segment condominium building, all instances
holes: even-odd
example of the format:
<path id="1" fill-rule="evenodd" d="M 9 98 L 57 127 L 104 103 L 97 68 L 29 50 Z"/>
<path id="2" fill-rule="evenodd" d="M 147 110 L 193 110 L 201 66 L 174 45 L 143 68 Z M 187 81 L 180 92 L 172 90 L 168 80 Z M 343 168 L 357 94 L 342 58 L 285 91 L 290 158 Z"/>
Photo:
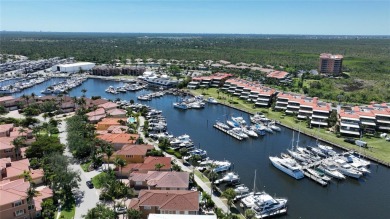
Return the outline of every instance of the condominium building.
<path id="1" fill-rule="evenodd" d="M 209 76 L 193 77 L 191 82 L 189 83 L 187 87 L 190 89 L 196 89 L 200 87 L 203 88 L 216 87 L 220 87 L 226 80 L 232 76 L 231 74 L 223 73 L 216 73 L 214 74 Z"/>
<path id="2" fill-rule="evenodd" d="M 325 74 L 332 74 L 339 75 L 341 72 L 342 74 L 342 66 L 343 56 L 341 55 L 334 55 L 327 53 L 323 53 L 320 55 L 320 59 L 319 72 Z"/>
<path id="3" fill-rule="evenodd" d="M 99 65 L 101 66 L 96 66 L 92 69 L 92 73 L 93 75 L 106 76 L 125 75 L 130 75 L 137 76 L 142 75 L 145 71 L 145 67 L 133 66 L 125 66 L 121 68 L 119 67 L 104 65 Z"/>
<path id="4" fill-rule="evenodd" d="M 221 89 L 222 90 L 233 95 L 245 100 L 251 101 L 255 103 L 255 106 L 264 107 L 266 107 L 270 105 L 272 98 L 275 94 L 277 90 L 267 87 L 266 87 L 256 82 L 251 82 L 246 80 L 235 78 L 231 79 L 228 79 Z"/>
<path id="5" fill-rule="evenodd" d="M 361 129 L 370 132 L 380 131 L 389 132 L 390 130 L 390 103 L 375 104 L 375 103 L 367 106 L 363 106 L 345 107 L 340 110 L 338 117 L 340 128 L 340 134 L 359 136 L 361 135 Z"/>
<path id="6" fill-rule="evenodd" d="M 277 110 L 284 110 L 288 114 L 292 114 L 297 115 L 297 119 L 303 119 L 310 118 L 311 125 L 322 126 L 328 126 L 328 120 L 330 116 L 331 110 L 331 105 L 328 103 L 320 101 L 317 97 L 306 97 L 306 96 L 289 93 L 278 93 L 275 108 Z"/>

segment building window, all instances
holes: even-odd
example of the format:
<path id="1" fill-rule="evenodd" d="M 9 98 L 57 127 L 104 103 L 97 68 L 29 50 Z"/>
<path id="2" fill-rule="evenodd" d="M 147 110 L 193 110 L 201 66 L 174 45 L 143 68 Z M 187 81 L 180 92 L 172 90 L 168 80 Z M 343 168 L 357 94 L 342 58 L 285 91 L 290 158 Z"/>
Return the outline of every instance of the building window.
<path id="1" fill-rule="evenodd" d="M 24 209 L 20 209 L 22 210 L 15 211 L 15 216 L 19 216 L 24 214 Z"/>
<path id="2" fill-rule="evenodd" d="M 14 202 L 14 207 L 15 207 L 19 206 L 23 204 L 21 200 L 18 200 L 20 201 Z"/>
<path id="3" fill-rule="evenodd" d="M 151 210 L 151 206 L 144 206 L 144 210 Z"/>

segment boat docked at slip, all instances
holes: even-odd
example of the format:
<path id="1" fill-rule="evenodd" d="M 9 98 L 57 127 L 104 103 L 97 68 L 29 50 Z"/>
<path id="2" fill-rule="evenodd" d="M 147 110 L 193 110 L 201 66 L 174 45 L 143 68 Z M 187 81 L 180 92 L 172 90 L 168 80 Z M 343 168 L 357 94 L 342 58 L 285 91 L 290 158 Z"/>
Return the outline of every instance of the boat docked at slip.
<path id="1" fill-rule="evenodd" d="M 249 193 L 249 188 L 243 184 L 239 184 L 241 185 L 237 185 L 234 189 L 235 193 L 238 195 L 246 194 Z"/>
<path id="2" fill-rule="evenodd" d="M 226 122 L 229 126 L 233 128 L 238 127 L 239 127 L 239 124 L 233 121 L 229 120 L 226 121 Z"/>
<path id="3" fill-rule="evenodd" d="M 218 102 L 215 98 L 211 97 L 210 96 L 207 100 L 208 103 L 214 104 L 218 104 Z"/>
<path id="4" fill-rule="evenodd" d="M 251 137 L 258 137 L 257 133 L 254 131 L 250 129 L 248 129 L 245 127 L 244 127 L 240 130 L 242 130 L 242 132 Z"/>
<path id="5" fill-rule="evenodd" d="M 233 134 L 238 136 L 242 138 L 248 138 L 249 136 L 243 132 L 244 131 L 240 128 L 234 128 L 230 130 L 227 132 L 231 132 Z"/>
<path id="6" fill-rule="evenodd" d="M 343 160 L 341 159 L 336 159 L 335 162 L 338 167 L 338 170 L 343 174 L 350 177 L 358 179 L 359 178 L 363 175 L 362 172 L 361 172 L 354 168 Z"/>
<path id="7" fill-rule="evenodd" d="M 352 153 L 348 153 L 344 154 L 344 155 L 343 159 L 347 161 L 347 163 L 355 163 L 359 165 L 360 166 L 362 166 L 369 167 L 371 163 L 369 162 L 371 161 L 368 161 L 362 158 L 357 156 Z"/>
<path id="8" fill-rule="evenodd" d="M 284 158 L 274 157 L 270 156 L 269 158 L 272 164 L 278 169 L 284 172 L 290 176 L 296 179 L 300 179 L 304 178 L 304 174 L 302 170 L 301 171 L 301 166 L 294 160 L 291 158 Z"/>
<path id="9" fill-rule="evenodd" d="M 214 167 L 213 172 L 219 173 L 222 172 L 230 170 L 232 166 L 231 162 L 227 161 L 215 161 L 211 164 L 215 165 L 215 169 Z"/>
<path id="10" fill-rule="evenodd" d="M 228 172 L 230 173 L 226 173 L 222 178 L 215 181 L 216 184 L 225 183 L 236 184 L 240 182 L 240 178 L 239 175 L 236 174 L 232 172 Z"/>
<path id="11" fill-rule="evenodd" d="M 170 143 L 172 146 L 179 145 L 182 143 L 188 142 L 192 142 L 192 140 L 191 140 L 189 135 L 185 134 L 183 135 L 181 135 L 177 137 L 170 141 Z"/>
<path id="12" fill-rule="evenodd" d="M 337 154 L 338 153 L 334 151 L 332 147 L 327 145 L 323 145 L 318 143 L 317 145 L 320 150 L 327 156 L 336 156 Z"/>
<path id="13" fill-rule="evenodd" d="M 226 130 L 229 130 L 231 128 L 229 126 L 222 122 L 217 121 L 216 124 L 218 126 Z"/>
<path id="14" fill-rule="evenodd" d="M 239 124 L 241 126 L 245 126 L 246 124 L 246 122 L 243 117 L 239 116 L 237 117 L 233 117 L 232 115 L 231 119 L 235 122 Z"/>
<path id="15" fill-rule="evenodd" d="M 188 105 L 182 102 L 175 102 L 177 103 L 173 103 L 174 108 L 183 109 L 188 109 Z"/>
<path id="16" fill-rule="evenodd" d="M 345 177 L 342 173 L 338 171 L 338 168 L 334 163 L 330 162 L 325 162 L 321 164 L 320 164 L 318 168 L 318 169 L 322 171 L 329 176 L 338 179 L 345 179 Z"/>
<path id="17" fill-rule="evenodd" d="M 281 128 L 277 126 L 276 126 L 275 122 L 272 122 L 268 124 L 268 127 L 274 131 L 280 132 L 281 130 Z"/>
<path id="18" fill-rule="evenodd" d="M 263 218 L 285 214 L 287 211 L 287 199 L 283 198 L 274 198 L 268 194 L 264 192 L 263 193 L 256 196 L 254 196 L 254 205 L 251 209 L 255 212 L 256 218 Z M 246 197 L 247 198 L 251 196 Z"/>

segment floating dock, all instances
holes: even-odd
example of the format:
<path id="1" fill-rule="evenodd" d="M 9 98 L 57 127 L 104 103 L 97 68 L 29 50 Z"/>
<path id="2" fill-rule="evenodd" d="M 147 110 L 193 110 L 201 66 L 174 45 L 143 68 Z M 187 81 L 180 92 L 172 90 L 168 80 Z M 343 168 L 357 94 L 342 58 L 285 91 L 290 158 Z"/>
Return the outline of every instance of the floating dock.
<path id="1" fill-rule="evenodd" d="M 233 137 L 236 139 L 241 141 L 242 139 L 243 141 L 243 138 L 231 132 L 231 130 L 227 130 L 216 124 L 214 125 L 213 126 L 213 127 Z"/>

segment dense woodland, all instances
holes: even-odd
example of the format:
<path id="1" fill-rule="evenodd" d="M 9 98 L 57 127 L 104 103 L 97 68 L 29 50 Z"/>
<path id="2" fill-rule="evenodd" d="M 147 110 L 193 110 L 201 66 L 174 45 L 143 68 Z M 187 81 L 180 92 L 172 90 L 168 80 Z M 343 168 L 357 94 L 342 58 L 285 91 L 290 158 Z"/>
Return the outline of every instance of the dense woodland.
<path id="1" fill-rule="evenodd" d="M 123 60 L 133 58 L 175 59 L 192 61 L 217 60 L 227 60 L 233 63 L 243 62 L 286 67 L 296 70 L 308 70 L 318 68 L 319 54 L 325 52 L 344 55 L 343 71 L 348 72 L 348 78 L 335 81 L 321 81 L 321 86 L 307 86 L 312 94 L 317 94 L 321 97 L 325 92 L 322 88 L 331 88 L 326 95 L 329 99 L 336 100 L 335 97 L 341 94 L 350 102 L 366 102 L 370 99 L 380 101 L 390 101 L 390 37 L 305 36 L 271 35 L 214 35 L 158 34 L 82 33 L 53 33 L 1 32 L 0 46 L 0 53 L 19 54 L 27 56 L 31 59 L 48 58 L 57 56 L 64 57 L 73 57 L 81 61 L 90 61 L 98 63 L 108 63 L 115 59 Z M 355 98 L 363 94 L 368 96 L 363 98 Z"/>

